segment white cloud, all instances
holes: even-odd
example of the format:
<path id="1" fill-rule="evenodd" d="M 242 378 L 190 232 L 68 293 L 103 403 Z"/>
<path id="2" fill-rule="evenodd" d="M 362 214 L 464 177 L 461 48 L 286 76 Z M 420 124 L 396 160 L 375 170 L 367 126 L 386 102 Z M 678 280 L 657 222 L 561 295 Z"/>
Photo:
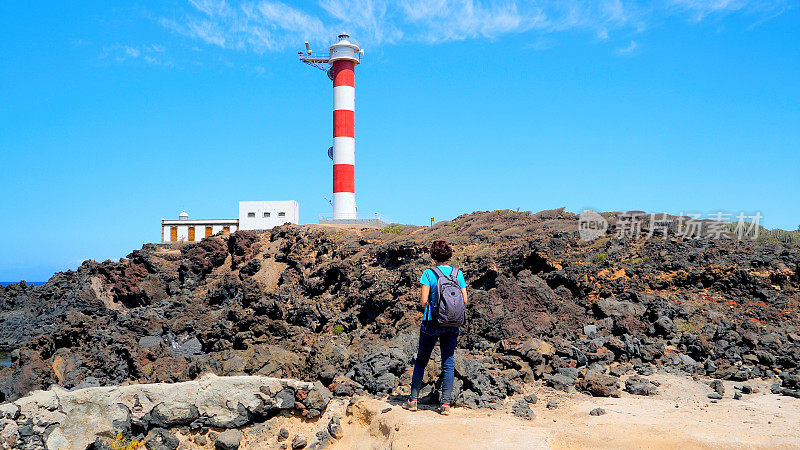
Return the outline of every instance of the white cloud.
<path id="1" fill-rule="evenodd" d="M 161 24 L 168 29 L 201 42 L 219 47 L 261 53 L 297 47 L 307 40 L 323 46 L 342 30 L 347 31 L 367 47 L 411 41 L 431 44 L 469 39 L 494 38 L 511 34 L 535 33 L 540 37 L 547 34 L 574 31 L 588 32 L 604 42 L 616 35 L 642 32 L 653 19 L 668 16 L 686 17 L 692 21 L 701 21 L 710 16 L 741 13 L 767 16 L 784 7 L 785 0 L 649 0 L 642 2 L 627 0 L 598 0 L 591 2 L 575 0 L 317 0 L 316 4 L 303 3 L 299 8 L 277 0 L 188 0 L 187 7 L 175 17 L 161 19 Z"/>
<path id="2" fill-rule="evenodd" d="M 101 58 L 113 60 L 118 63 L 124 63 L 130 61 L 142 61 L 151 65 L 169 65 L 164 57 L 165 51 L 164 46 L 156 45 L 133 46 L 117 44 L 104 48 Z"/>
<path id="3" fill-rule="evenodd" d="M 743 12 L 759 14 L 765 14 L 775 16 L 775 10 L 780 14 L 785 8 L 786 0 L 669 0 L 669 5 L 674 9 L 688 13 L 691 19 L 698 22 L 703 20 L 710 16 L 720 16 L 737 12 Z"/>
<path id="4" fill-rule="evenodd" d="M 629 44 L 625 47 L 617 49 L 617 54 L 620 55 L 629 55 L 635 52 L 639 49 L 639 44 L 635 41 L 631 40 Z"/>

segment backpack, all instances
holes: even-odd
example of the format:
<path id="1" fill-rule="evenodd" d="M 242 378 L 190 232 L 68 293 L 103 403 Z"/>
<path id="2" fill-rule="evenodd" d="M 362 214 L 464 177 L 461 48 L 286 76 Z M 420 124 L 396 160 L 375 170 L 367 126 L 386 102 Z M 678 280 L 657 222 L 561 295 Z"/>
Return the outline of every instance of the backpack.
<path id="1" fill-rule="evenodd" d="M 437 277 L 437 283 L 433 291 L 433 300 L 432 311 L 433 319 L 439 326 L 446 327 L 459 327 L 465 322 L 465 308 L 463 295 L 458 280 L 459 269 L 453 268 L 449 277 L 444 275 L 438 267 L 434 266 L 432 269 Z"/>

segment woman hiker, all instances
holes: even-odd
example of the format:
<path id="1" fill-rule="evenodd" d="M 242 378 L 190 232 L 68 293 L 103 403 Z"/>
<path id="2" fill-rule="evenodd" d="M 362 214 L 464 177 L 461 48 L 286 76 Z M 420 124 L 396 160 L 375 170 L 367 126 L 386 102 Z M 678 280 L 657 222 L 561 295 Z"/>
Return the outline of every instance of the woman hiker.
<path id="1" fill-rule="evenodd" d="M 445 241 L 437 240 L 432 243 L 430 250 L 431 256 L 437 267 L 425 270 L 420 279 L 421 287 L 420 303 L 425 307 L 421 326 L 418 350 L 411 383 L 411 395 L 403 407 L 413 411 L 417 410 L 417 403 L 425 368 L 435 345 L 438 339 L 441 353 L 442 382 L 439 412 L 444 415 L 449 414 L 454 376 L 454 353 L 463 320 L 464 309 L 459 305 L 448 305 L 448 301 L 463 302 L 463 308 L 467 305 L 466 283 L 462 271 L 445 264 L 452 257 L 452 249 Z"/>

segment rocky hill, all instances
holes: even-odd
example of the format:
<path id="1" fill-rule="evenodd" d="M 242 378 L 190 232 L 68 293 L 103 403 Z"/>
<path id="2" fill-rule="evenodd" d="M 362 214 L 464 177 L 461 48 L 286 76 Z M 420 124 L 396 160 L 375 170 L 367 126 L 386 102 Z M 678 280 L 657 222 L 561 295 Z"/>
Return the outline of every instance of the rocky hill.
<path id="1" fill-rule="evenodd" d="M 594 395 L 618 395 L 618 375 L 633 369 L 643 376 L 656 370 L 691 373 L 732 380 L 775 377 L 774 391 L 800 397 L 800 312 L 800 249 L 794 243 L 727 239 L 701 240 L 677 238 L 673 230 L 652 238 L 615 237 L 619 213 L 603 213 L 611 224 L 606 235 L 590 242 L 578 238 L 578 217 L 560 209 L 533 214 L 509 211 L 477 212 L 429 227 L 394 226 L 381 230 L 346 230 L 314 225 L 285 225 L 263 234 L 244 232 L 208 238 L 199 243 L 166 247 L 146 245 L 119 262 L 85 262 L 78 270 L 59 273 L 42 286 L 0 286 L 0 349 L 11 350 L 12 364 L 0 372 L 0 400 L 8 401 L 54 384 L 67 388 L 129 383 L 187 381 L 209 372 L 219 375 L 257 375 L 318 381 L 337 394 L 407 392 L 422 310 L 418 303 L 418 279 L 431 262 L 426 251 L 433 239 L 445 239 L 455 247 L 454 265 L 462 268 L 470 288 L 470 307 L 457 354 L 456 402 L 469 407 L 490 406 L 538 379 L 558 389 L 586 391 Z M 436 367 L 430 367 L 424 395 L 436 396 Z M 625 388 L 648 393 L 646 380 Z"/>

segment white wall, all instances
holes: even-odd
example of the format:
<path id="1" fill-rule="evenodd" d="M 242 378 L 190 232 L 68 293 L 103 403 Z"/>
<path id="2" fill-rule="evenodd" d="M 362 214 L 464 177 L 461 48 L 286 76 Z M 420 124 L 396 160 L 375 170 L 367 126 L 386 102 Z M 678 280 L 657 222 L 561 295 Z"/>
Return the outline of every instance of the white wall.
<path id="1" fill-rule="evenodd" d="M 243 230 L 268 230 L 285 223 L 290 223 L 299 224 L 299 205 L 297 201 L 291 200 L 289 201 L 243 201 L 239 202 L 239 227 Z M 248 213 L 254 213 L 255 217 L 248 217 Z M 279 217 L 281 212 L 285 213 L 285 217 Z M 264 213 L 269 213 L 269 217 L 264 217 Z"/>
<path id="2" fill-rule="evenodd" d="M 195 227 L 195 239 L 193 242 L 199 241 L 206 237 L 205 234 L 205 226 L 212 226 L 212 235 L 222 232 L 224 226 L 229 226 L 231 234 L 232 233 L 238 230 L 238 226 L 234 224 L 216 224 L 194 223 L 192 224 L 166 224 L 162 225 L 162 242 L 170 242 L 171 234 L 171 227 L 177 226 L 177 240 L 179 241 L 188 242 L 189 229 L 190 225 Z"/>

